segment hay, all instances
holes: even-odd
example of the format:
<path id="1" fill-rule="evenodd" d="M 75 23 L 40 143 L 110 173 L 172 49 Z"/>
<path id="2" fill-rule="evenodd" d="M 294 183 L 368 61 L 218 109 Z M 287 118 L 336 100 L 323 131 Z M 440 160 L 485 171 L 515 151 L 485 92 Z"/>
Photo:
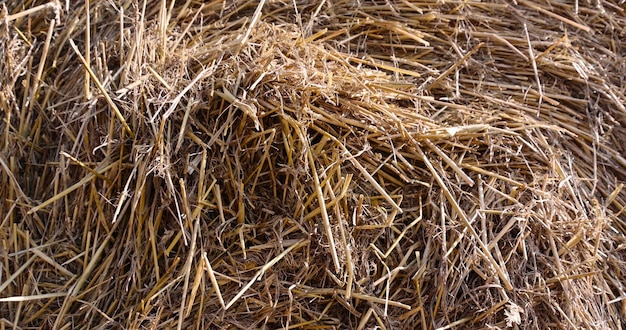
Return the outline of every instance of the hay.
<path id="1" fill-rule="evenodd" d="M 621 329 L 626 321 L 626 194 L 622 188 L 626 179 L 626 12 L 623 1 L 392 1 L 81 1 L 8 1 L 0 4 L 0 133 L 0 221 L 0 323 L 3 328 L 191 328 L 420 329 L 481 328 L 568 328 Z"/>

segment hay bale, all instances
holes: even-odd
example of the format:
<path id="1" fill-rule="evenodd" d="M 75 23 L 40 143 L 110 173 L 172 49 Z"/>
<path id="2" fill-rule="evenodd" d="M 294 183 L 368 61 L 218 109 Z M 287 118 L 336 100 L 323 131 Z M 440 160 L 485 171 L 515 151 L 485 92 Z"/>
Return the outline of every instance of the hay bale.
<path id="1" fill-rule="evenodd" d="M 137 2 L 133 1 L 38 2 L 9 0 L 0 5 L 0 106 L 3 115 L 0 144 L 1 231 L 0 324 L 16 328 L 386 328 L 593 328 L 620 329 L 626 320 L 625 253 L 626 107 L 626 12 L 621 2 L 534 2 L 290 1 Z"/>

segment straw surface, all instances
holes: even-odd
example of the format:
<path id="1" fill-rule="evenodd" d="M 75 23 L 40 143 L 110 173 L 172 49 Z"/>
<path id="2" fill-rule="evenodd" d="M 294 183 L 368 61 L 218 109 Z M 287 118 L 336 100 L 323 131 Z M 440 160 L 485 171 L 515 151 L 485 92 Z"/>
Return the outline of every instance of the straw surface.
<path id="1" fill-rule="evenodd" d="M 0 256 L 0 324 L 2 328 L 255 329 L 301 328 L 306 329 L 622 329 L 626 319 L 626 82 L 626 9 L 624 1 L 349 1 L 8 1 L 0 3 Z"/>

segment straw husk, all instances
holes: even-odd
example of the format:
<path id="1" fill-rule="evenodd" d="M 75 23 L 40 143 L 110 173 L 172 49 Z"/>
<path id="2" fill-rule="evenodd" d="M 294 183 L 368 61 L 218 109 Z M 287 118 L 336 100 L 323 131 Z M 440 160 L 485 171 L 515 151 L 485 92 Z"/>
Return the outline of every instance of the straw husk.
<path id="1" fill-rule="evenodd" d="M 8 1 L 0 4 L 0 104 L 2 112 L 0 147 L 0 323 L 3 328 L 197 328 L 411 329 L 508 328 L 621 329 L 626 321 L 626 192 L 626 143 L 626 12 L 623 1 L 389 1 L 83 1 Z"/>

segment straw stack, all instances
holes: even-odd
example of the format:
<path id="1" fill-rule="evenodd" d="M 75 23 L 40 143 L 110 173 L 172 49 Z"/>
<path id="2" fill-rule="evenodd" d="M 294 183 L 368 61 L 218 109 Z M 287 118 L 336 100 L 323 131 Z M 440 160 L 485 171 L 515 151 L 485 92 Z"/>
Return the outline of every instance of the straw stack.
<path id="1" fill-rule="evenodd" d="M 311 1 L 8 1 L 0 3 L 0 314 L 0 328 L 169 329 L 375 329 L 622 329 L 626 320 L 626 85 L 626 6 L 621 0 L 585 1 Z"/>

